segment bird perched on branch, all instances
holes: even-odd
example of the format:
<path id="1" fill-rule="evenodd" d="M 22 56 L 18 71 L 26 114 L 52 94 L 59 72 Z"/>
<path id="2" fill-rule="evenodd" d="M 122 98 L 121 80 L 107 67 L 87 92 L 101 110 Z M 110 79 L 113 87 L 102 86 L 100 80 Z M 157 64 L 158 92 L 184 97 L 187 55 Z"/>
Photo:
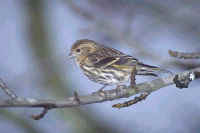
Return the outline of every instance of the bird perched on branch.
<path id="1" fill-rule="evenodd" d="M 146 75 L 157 76 L 157 73 L 162 72 L 166 72 L 168 73 L 169 71 L 160 68 L 155 66 L 152 66 L 142 63 L 132 56 L 123 53 L 115 49 L 107 47 L 96 42 L 92 40 L 84 39 L 80 40 L 77 40 L 73 45 L 70 52 L 69 56 L 75 58 L 76 62 L 80 67 L 85 75 L 92 81 L 96 82 L 103 85 L 103 87 L 99 90 L 101 90 L 108 85 L 121 85 L 126 82 L 130 79 L 133 68 L 136 68 L 136 75 Z"/>

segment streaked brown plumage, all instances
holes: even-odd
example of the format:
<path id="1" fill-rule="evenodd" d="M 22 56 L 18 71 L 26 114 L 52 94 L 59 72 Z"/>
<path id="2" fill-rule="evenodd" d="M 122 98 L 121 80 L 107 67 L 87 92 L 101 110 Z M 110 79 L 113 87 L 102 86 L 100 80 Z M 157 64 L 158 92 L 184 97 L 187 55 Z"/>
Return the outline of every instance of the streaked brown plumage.
<path id="1" fill-rule="evenodd" d="M 86 39 L 82 39 L 75 42 L 72 47 L 70 52 L 70 56 L 74 56 L 77 63 L 83 71 L 86 76 L 91 80 L 98 83 L 105 85 L 103 86 L 110 85 L 120 85 L 126 82 L 130 79 L 131 71 L 132 71 L 134 66 L 136 66 L 137 75 L 148 75 L 157 76 L 156 72 L 160 71 L 164 71 L 158 67 L 147 65 L 140 62 L 135 58 L 129 55 L 127 55 L 115 49 L 104 46 L 94 41 Z"/>

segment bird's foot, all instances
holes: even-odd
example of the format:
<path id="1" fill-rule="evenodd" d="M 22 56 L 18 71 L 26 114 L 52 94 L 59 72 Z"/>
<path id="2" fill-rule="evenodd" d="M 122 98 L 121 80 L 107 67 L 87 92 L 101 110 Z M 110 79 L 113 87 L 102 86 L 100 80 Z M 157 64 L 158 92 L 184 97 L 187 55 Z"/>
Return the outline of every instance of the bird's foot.
<path id="1" fill-rule="evenodd" d="M 74 95 L 74 100 L 79 104 L 81 104 L 81 101 L 77 92 L 75 90 Z"/>
<path id="2" fill-rule="evenodd" d="M 130 84 L 131 88 L 134 88 L 136 85 L 136 75 L 137 73 L 136 66 L 134 66 L 132 72 L 131 71 Z"/>
<path id="3" fill-rule="evenodd" d="M 101 93 L 102 91 L 103 93 L 104 88 L 108 85 L 104 85 L 104 86 L 100 88 L 97 92 Z"/>
<path id="4" fill-rule="evenodd" d="M 104 89 L 107 85 L 105 85 L 102 87 L 97 91 L 92 93 L 93 94 L 97 94 L 101 96 L 105 96 L 105 92 L 103 91 Z"/>

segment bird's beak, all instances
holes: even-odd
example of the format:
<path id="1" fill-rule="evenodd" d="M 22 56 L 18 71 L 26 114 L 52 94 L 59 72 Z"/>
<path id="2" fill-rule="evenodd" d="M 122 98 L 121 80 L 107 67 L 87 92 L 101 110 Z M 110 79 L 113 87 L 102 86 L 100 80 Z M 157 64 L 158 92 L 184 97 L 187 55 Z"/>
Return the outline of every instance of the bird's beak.
<path id="1" fill-rule="evenodd" d="M 68 55 L 68 56 L 72 56 L 72 52 L 71 51 Z"/>
<path id="2" fill-rule="evenodd" d="M 68 59 L 70 59 L 74 58 L 74 56 L 71 51 L 68 56 Z"/>

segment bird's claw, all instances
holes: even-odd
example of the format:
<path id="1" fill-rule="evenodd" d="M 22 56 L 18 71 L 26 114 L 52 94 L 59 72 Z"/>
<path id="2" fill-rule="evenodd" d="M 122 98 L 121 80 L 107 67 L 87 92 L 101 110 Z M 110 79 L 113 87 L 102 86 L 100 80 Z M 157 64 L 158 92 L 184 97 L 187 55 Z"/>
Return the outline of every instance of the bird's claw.
<path id="1" fill-rule="evenodd" d="M 81 102 L 78 94 L 75 90 L 74 95 L 74 100 L 79 104 L 81 104 Z"/>

